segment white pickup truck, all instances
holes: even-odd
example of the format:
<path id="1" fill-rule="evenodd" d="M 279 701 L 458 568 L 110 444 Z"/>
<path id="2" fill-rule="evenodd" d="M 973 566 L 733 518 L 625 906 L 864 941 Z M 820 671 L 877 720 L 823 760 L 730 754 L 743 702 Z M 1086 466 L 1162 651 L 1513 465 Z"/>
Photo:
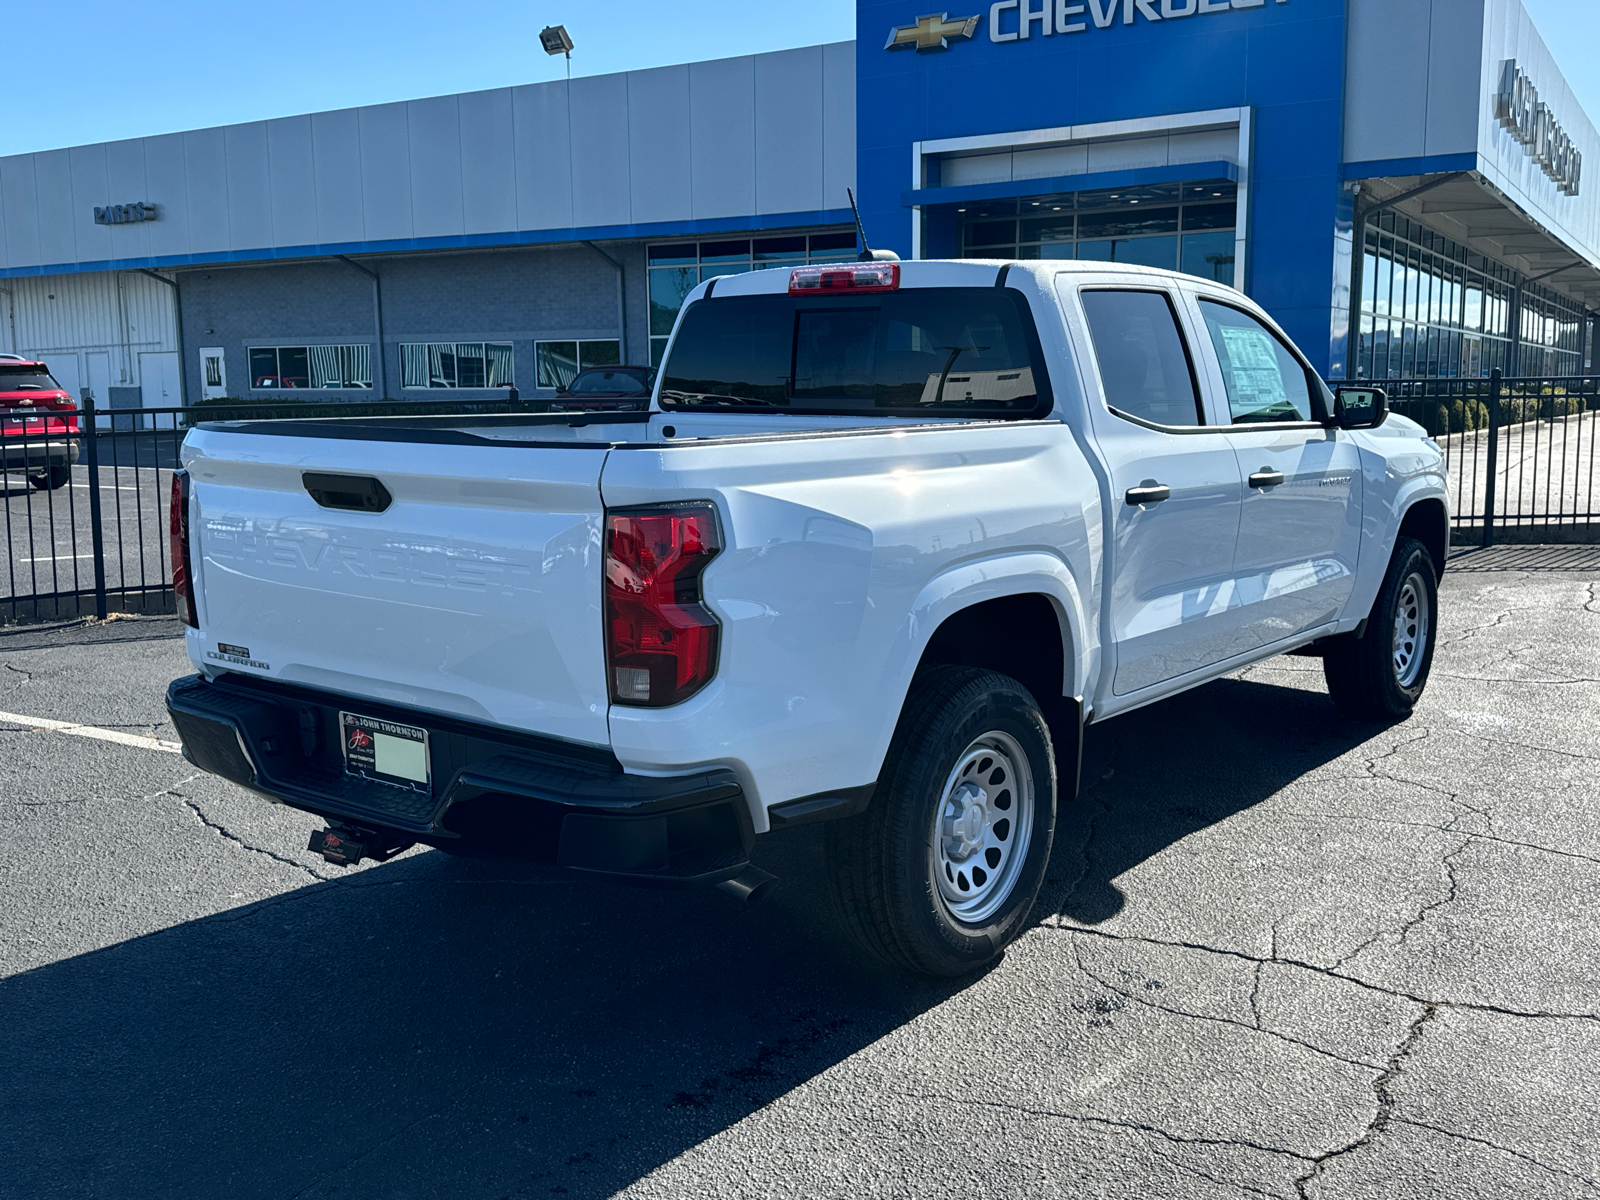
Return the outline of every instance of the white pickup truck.
<path id="1" fill-rule="evenodd" d="M 312 844 L 333 862 L 381 859 L 416 841 L 457 853 L 522 855 L 601 875 L 659 884 L 712 883 L 748 893 L 771 879 L 748 862 L 755 837 L 773 829 L 824 820 L 840 909 L 867 948 L 916 971 L 957 975 L 987 962 L 1024 928 L 1051 850 L 1057 805 L 1076 794 L 1082 728 L 1278 653 L 1321 654 L 1333 701 L 1364 719 L 1404 718 L 1428 679 L 1449 520 L 1441 450 L 1373 388 L 1329 392 L 1272 320 L 1236 290 L 1168 272 L 1095 263 L 871 262 L 727 276 L 701 284 L 681 312 L 648 412 L 221 422 L 188 433 L 173 493 L 175 587 L 196 674 L 173 683 L 168 705 L 192 763 L 329 822 Z"/>

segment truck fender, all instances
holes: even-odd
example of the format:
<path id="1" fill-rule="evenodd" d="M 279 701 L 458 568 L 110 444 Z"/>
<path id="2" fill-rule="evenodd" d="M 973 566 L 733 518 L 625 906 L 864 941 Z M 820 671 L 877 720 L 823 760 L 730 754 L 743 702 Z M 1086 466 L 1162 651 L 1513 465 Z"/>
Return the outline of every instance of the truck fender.
<path id="1" fill-rule="evenodd" d="M 1358 576 L 1343 618 L 1339 624 L 1341 632 L 1355 628 L 1367 619 L 1381 586 L 1407 513 L 1419 502 L 1438 499 L 1445 505 L 1446 547 L 1448 551 L 1450 504 L 1449 493 L 1432 478 L 1423 477 L 1408 481 L 1398 490 L 1393 500 L 1375 512 L 1369 510 L 1364 515 L 1366 539 L 1358 569 Z"/>
<path id="2" fill-rule="evenodd" d="M 1093 666 L 1081 590 L 1068 565 L 1060 558 L 1041 551 L 991 557 L 957 564 L 935 576 L 921 590 L 909 608 L 902 633 L 886 664 L 893 695 L 899 700 L 892 714 L 897 721 L 914 673 L 934 633 L 944 621 L 957 612 L 983 602 L 1017 595 L 1042 594 L 1051 601 L 1061 623 L 1064 662 L 1063 695 L 1081 700 Z"/>

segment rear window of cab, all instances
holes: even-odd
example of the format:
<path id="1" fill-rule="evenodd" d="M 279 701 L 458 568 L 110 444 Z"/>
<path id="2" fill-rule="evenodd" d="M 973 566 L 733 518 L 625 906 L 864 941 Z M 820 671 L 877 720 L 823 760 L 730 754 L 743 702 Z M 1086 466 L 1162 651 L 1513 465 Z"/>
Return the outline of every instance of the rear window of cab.
<path id="1" fill-rule="evenodd" d="M 661 377 L 660 407 L 671 410 L 779 410 L 798 413 L 1039 418 L 1051 411 L 1052 399 L 1035 329 L 1023 295 L 1005 288 L 919 288 L 871 295 L 830 297 L 779 295 L 715 297 L 692 304 L 684 314 Z"/>

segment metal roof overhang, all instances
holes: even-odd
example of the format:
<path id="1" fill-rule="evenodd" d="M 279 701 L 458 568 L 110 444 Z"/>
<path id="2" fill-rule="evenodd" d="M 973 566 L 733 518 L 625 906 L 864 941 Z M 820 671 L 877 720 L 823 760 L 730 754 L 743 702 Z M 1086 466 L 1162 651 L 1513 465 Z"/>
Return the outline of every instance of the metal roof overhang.
<path id="1" fill-rule="evenodd" d="M 1377 207 L 1391 207 L 1481 254 L 1511 267 L 1532 281 L 1577 301 L 1592 312 L 1600 308 L 1600 264 L 1564 242 L 1475 169 L 1400 175 L 1362 174 L 1358 168 L 1346 166 L 1346 179 L 1361 184 L 1360 208 L 1370 213 Z M 1383 164 L 1361 164 L 1376 168 Z"/>

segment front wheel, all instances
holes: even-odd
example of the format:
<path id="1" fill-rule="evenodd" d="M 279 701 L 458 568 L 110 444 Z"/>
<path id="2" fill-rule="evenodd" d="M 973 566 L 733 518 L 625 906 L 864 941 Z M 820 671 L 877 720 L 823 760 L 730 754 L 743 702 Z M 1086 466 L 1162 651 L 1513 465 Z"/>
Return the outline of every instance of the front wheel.
<path id="1" fill-rule="evenodd" d="M 1331 698 L 1345 714 L 1364 719 L 1395 721 L 1408 717 L 1424 690 L 1431 668 L 1437 619 L 1437 585 L 1434 564 L 1426 548 L 1418 540 L 1403 536 L 1398 542 L 1361 639 L 1349 634 L 1333 642 L 1324 655 L 1324 670 Z"/>
<path id="2" fill-rule="evenodd" d="M 922 670 L 913 683 L 868 812 L 829 826 L 827 840 L 835 901 L 846 926 L 867 949 L 890 962 L 930 975 L 957 976 L 981 968 L 1020 934 L 1040 888 L 1053 841 L 1057 788 L 1048 726 L 1033 696 L 1014 679 L 981 669 L 940 666 Z"/>
<path id="3" fill-rule="evenodd" d="M 29 483 L 37 490 L 57 490 L 66 485 L 71 476 L 71 469 L 69 465 L 52 465 L 42 472 L 29 475 Z"/>

